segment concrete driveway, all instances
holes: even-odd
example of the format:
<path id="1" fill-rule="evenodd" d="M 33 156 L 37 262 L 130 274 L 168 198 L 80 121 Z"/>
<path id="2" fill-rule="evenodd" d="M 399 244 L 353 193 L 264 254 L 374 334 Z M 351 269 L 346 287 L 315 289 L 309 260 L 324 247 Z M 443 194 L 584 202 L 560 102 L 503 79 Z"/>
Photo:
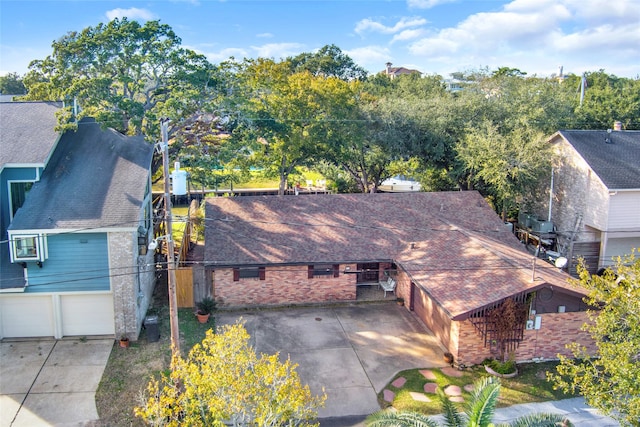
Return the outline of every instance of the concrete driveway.
<path id="1" fill-rule="evenodd" d="M 272 354 L 279 352 L 284 359 L 288 356 L 299 365 L 297 369 L 303 383 L 308 384 L 313 394 L 321 394 L 323 389 L 327 395 L 326 406 L 319 410 L 319 418 L 367 415 L 380 409 L 376 396 L 398 371 L 413 368 L 444 367 L 443 356 L 444 350 L 430 331 L 414 316 L 403 307 L 388 302 L 375 304 L 362 304 L 327 308 L 323 307 L 247 311 L 241 312 L 217 312 L 216 325 L 232 324 L 242 317 L 256 352 Z"/>
<path id="2" fill-rule="evenodd" d="M 62 340 L 45 339 L 41 340 L 7 341 L 0 342 L 0 427 L 39 426 L 86 425 L 98 419 L 95 401 L 95 392 L 101 379 L 114 343 L 114 339 L 98 339 L 94 340 L 66 339 Z"/>

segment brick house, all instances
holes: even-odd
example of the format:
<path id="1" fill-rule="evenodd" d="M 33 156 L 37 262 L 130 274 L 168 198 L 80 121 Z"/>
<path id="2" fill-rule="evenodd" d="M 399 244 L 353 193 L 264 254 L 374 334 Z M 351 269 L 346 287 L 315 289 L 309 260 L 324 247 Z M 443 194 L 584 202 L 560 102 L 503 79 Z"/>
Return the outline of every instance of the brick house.
<path id="1" fill-rule="evenodd" d="M 476 191 L 465 192 L 360 194 L 305 196 L 265 196 L 208 199 L 206 207 L 205 265 L 214 296 L 222 307 L 252 307 L 357 301 L 357 286 L 375 285 L 389 276 L 397 280 L 396 295 L 405 299 L 405 308 L 416 314 L 435 334 L 461 365 L 475 364 L 495 354 L 496 339 L 487 314 L 509 298 L 519 302 L 524 316 L 513 329 L 510 345 L 518 361 L 555 358 L 559 352 L 567 354 L 564 344 L 574 341 L 591 344 L 579 327 L 586 321 L 586 305 L 581 301 L 586 291 L 567 282 L 568 275 L 539 260 L 535 264 L 518 240 Z"/>
<path id="2" fill-rule="evenodd" d="M 640 248 L 640 216 L 637 211 L 640 200 L 640 131 L 624 131 L 618 121 L 612 130 L 563 130 L 557 132 L 548 139 L 554 150 L 554 178 L 551 190 L 552 198 L 545 197 L 537 202 L 538 214 L 549 212 L 549 200 L 551 200 L 551 219 L 557 229 L 558 245 L 562 254 L 573 261 L 570 270 L 574 274 L 578 257 L 584 258 L 591 273 L 595 273 L 600 268 L 613 265 L 616 257 L 630 254 L 633 248 Z"/>
<path id="3" fill-rule="evenodd" d="M 391 62 L 387 62 L 385 65 L 385 70 L 380 73 L 383 73 L 391 79 L 395 78 L 402 75 L 408 75 L 415 74 L 419 76 L 422 74 L 420 71 L 414 69 L 410 69 L 403 67 L 393 67 Z"/>

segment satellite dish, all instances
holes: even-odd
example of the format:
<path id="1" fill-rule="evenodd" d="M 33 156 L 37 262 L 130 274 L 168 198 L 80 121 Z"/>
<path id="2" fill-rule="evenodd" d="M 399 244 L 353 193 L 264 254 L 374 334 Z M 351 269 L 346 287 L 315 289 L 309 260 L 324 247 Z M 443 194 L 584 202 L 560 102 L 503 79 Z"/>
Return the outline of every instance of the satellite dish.
<path id="1" fill-rule="evenodd" d="M 565 257 L 558 257 L 555 261 L 554 266 L 560 269 L 564 268 L 567 264 L 568 263 L 568 259 Z"/>

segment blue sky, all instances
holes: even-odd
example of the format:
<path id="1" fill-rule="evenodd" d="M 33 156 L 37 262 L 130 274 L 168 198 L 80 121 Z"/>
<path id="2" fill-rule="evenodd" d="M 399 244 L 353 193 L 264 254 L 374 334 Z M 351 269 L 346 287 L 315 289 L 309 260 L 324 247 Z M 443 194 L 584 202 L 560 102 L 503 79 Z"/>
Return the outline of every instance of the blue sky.
<path id="1" fill-rule="evenodd" d="M 211 62 L 218 63 L 234 55 L 235 59 L 262 57 L 278 59 L 304 52 L 312 52 L 328 44 L 334 44 L 371 74 L 383 70 L 386 62 L 432 74 L 448 77 L 451 72 L 472 70 L 487 67 L 492 71 L 502 66 L 518 68 L 530 75 L 547 76 L 557 74 L 561 65 L 567 74 L 604 69 L 607 73 L 634 78 L 640 76 L 640 0 L 397 0 L 225 0 L 104 1 L 99 0 L 0 0 L 0 76 L 9 72 L 26 73 L 30 60 L 41 59 L 52 53 L 51 42 L 70 31 L 76 31 L 123 16 L 142 21 L 156 19 L 171 26 L 182 40 L 184 46 L 206 55 Z"/>

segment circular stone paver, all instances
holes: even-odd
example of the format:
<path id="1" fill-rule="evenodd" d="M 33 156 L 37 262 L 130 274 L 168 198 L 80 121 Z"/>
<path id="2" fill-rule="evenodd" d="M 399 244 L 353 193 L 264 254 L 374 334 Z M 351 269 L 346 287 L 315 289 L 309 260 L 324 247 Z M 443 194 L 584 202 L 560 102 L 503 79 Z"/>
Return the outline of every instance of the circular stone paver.
<path id="1" fill-rule="evenodd" d="M 404 377 L 400 377 L 396 379 L 390 384 L 397 388 L 401 388 L 406 382 L 407 381 Z"/>
<path id="2" fill-rule="evenodd" d="M 442 373 L 448 376 L 457 378 L 462 377 L 463 373 L 460 371 L 454 368 L 448 367 L 443 367 L 445 368 L 441 368 Z"/>
<path id="3" fill-rule="evenodd" d="M 432 400 L 424 394 L 422 393 L 415 392 L 411 392 L 409 393 L 413 400 L 421 402 L 429 402 Z"/>
<path id="4" fill-rule="evenodd" d="M 464 390 L 470 393 L 471 392 L 474 390 L 474 385 L 472 384 L 468 384 L 463 387 Z"/>
<path id="5" fill-rule="evenodd" d="M 453 402 L 460 403 L 464 402 L 464 398 L 461 396 L 454 396 L 449 398 L 449 400 Z"/>
<path id="6" fill-rule="evenodd" d="M 423 388 L 425 392 L 426 393 L 430 393 L 435 394 L 438 387 L 439 386 L 435 383 L 426 383 Z"/>
<path id="7" fill-rule="evenodd" d="M 430 370 L 422 370 L 418 371 L 423 375 L 423 377 L 429 380 L 436 380 L 436 377 L 434 373 Z"/>
<path id="8" fill-rule="evenodd" d="M 393 391 L 386 389 L 383 392 L 383 397 L 386 402 L 388 402 L 392 403 L 394 399 L 395 395 L 395 394 Z"/>
<path id="9" fill-rule="evenodd" d="M 462 391 L 460 387 L 455 385 L 448 385 L 444 390 L 445 394 L 449 396 L 460 396 L 462 395 Z"/>

